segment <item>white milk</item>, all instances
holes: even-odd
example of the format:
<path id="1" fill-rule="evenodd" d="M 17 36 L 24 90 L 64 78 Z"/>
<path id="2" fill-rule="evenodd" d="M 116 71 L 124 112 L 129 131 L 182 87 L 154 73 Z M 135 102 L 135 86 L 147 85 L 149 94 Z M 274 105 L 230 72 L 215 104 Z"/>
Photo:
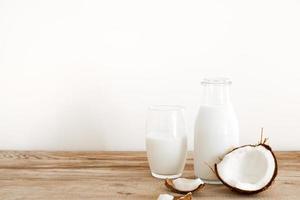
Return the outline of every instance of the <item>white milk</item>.
<path id="1" fill-rule="evenodd" d="M 210 167 L 214 169 L 214 164 L 219 162 L 219 158 L 220 158 L 227 152 L 238 145 L 239 141 L 238 130 L 238 122 L 232 107 L 230 103 L 225 105 L 203 105 L 200 107 L 195 126 L 194 149 L 194 168 L 196 176 L 210 181 L 217 181 L 218 179 L 212 171 Z"/>
<path id="2" fill-rule="evenodd" d="M 147 155 L 151 171 L 153 173 L 160 175 L 176 175 L 182 173 L 185 163 L 187 151 L 187 139 L 185 136 L 176 138 L 167 138 L 156 136 L 150 135 L 146 137 L 146 141 Z"/>

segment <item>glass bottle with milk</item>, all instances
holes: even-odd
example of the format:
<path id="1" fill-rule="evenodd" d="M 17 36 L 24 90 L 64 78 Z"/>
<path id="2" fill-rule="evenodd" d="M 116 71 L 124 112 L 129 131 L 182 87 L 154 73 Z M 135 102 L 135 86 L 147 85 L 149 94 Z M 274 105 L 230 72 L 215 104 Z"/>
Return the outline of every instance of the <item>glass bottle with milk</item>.
<path id="1" fill-rule="evenodd" d="M 153 106 L 149 108 L 148 113 L 146 125 L 146 143 L 147 155 L 152 175 L 157 178 L 176 178 L 181 176 L 183 169 L 184 169 L 187 151 L 187 139 L 183 114 L 183 107 L 179 106 L 161 106 Z"/>
<path id="2" fill-rule="evenodd" d="M 238 146 L 239 142 L 239 133 L 238 122 L 230 98 L 230 89 L 231 81 L 226 78 L 215 78 L 213 79 L 204 79 L 201 84 L 202 86 L 202 100 L 195 123 L 194 142 L 194 167 L 195 175 L 203 180 L 207 183 L 215 184 L 220 183 L 218 179 L 212 170 L 215 163 L 218 163 L 220 158 L 227 152 Z"/>

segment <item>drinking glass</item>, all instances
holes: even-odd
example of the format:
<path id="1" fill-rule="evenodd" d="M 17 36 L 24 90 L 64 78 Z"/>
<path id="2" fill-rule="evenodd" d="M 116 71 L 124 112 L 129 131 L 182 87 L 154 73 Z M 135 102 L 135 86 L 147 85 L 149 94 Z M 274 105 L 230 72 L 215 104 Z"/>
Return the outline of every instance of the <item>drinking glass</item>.
<path id="1" fill-rule="evenodd" d="M 184 168 L 187 152 L 187 139 L 185 127 L 185 123 L 183 113 L 185 108 L 181 106 L 161 105 L 151 106 L 148 110 L 148 114 L 146 124 L 146 144 L 147 156 L 151 172 L 154 177 L 159 178 L 175 178 L 180 177 Z"/>

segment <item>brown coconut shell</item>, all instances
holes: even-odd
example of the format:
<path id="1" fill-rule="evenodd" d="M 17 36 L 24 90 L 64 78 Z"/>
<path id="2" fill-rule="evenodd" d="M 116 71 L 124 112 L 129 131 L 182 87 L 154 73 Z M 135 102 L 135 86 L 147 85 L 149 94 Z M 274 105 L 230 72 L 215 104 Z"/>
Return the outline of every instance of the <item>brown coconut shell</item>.
<path id="1" fill-rule="evenodd" d="M 226 155 L 240 148 L 242 148 L 248 146 L 255 147 L 259 146 L 263 146 L 265 148 L 270 151 L 274 159 L 275 165 L 274 173 L 272 177 L 268 183 L 262 188 L 254 191 L 250 191 L 244 190 L 231 186 L 224 181 L 219 175 L 217 165 L 219 164 L 215 164 L 214 166 L 215 172 L 220 181 L 226 186 L 233 191 L 238 193 L 247 195 L 256 194 L 262 192 L 266 190 L 273 184 L 278 172 L 278 165 L 276 157 L 270 146 L 266 144 L 265 143 L 266 140 L 263 141 L 265 142 L 254 145 L 245 145 L 235 148 L 226 154 Z"/>
<path id="2" fill-rule="evenodd" d="M 200 184 L 198 187 L 191 191 L 183 191 L 176 189 L 172 179 L 165 179 L 165 186 L 171 190 L 173 192 L 181 194 L 191 193 L 199 190 L 203 188 L 204 188 L 205 184 Z"/>
<path id="3" fill-rule="evenodd" d="M 190 192 L 185 195 L 183 196 L 176 196 L 175 195 L 174 200 L 192 200 L 192 193 Z"/>

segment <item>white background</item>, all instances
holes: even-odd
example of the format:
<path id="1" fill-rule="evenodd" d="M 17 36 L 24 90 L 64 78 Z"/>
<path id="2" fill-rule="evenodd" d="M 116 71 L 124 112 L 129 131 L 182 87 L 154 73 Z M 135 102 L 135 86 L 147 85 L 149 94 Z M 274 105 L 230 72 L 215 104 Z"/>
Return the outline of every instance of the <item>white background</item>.
<path id="1" fill-rule="evenodd" d="M 240 121 L 241 143 L 254 143 L 258 141 L 261 127 L 265 127 L 265 133 L 270 139 L 271 146 L 278 150 L 300 150 L 300 2 L 296 0 L 209 1 L 137 0 L 115 1 L 61 0 L 43 1 L 0 0 L 0 149 L 91 150 L 144 150 L 144 126 L 147 107 L 153 104 L 178 104 L 186 106 L 186 116 L 190 147 L 192 149 L 193 129 L 194 120 L 199 104 L 201 78 L 209 76 L 227 76 L 233 79 L 233 101 Z"/>

